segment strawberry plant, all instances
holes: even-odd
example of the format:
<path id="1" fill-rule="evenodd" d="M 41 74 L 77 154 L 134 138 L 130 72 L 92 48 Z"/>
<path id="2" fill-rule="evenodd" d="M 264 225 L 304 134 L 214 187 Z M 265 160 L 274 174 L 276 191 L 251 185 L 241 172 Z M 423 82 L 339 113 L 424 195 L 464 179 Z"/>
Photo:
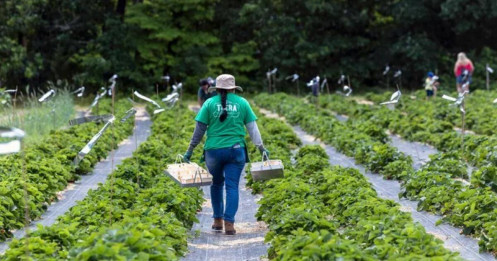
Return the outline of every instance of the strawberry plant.
<path id="1" fill-rule="evenodd" d="M 270 185 L 264 190 L 257 216 L 268 224 L 270 231 L 266 236 L 266 241 L 271 243 L 269 258 L 277 260 L 289 260 L 306 258 L 320 260 L 331 258 L 358 260 L 439 258 L 446 260 L 458 260 L 457 255 L 443 248 L 442 242 L 426 232 L 422 226 L 413 222 L 410 214 L 400 211 L 398 204 L 392 201 L 379 198 L 373 188 L 359 171 L 351 168 L 331 167 L 324 163 L 321 168 L 316 168 L 304 175 L 309 163 L 312 167 L 315 158 L 327 159 L 325 151 L 318 146 L 305 146 L 297 153 L 295 169 L 283 179 L 270 181 Z"/>
<path id="2" fill-rule="evenodd" d="M 390 111 L 386 112 L 382 109 L 371 109 L 371 113 L 364 113 L 365 108 L 357 109 L 347 108 L 348 112 L 353 114 L 346 124 L 338 122 L 330 111 L 323 111 L 296 98 L 283 94 L 268 95 L 262 94 L 255 98 L 256 103 L 284 115 L 291 124 L 298 124 L 305 130 L 315 135 L 345 154 L 354 157 L 356 161 L 381 174 L 386 178 L 393 178 L 400 179 L 402 184 L 402 191 L 399 196 L 419 201 L 418 209 L 436 213 L 445 216 L 440 222 L 447 222 L 457 227 L 461 227 L 464 233 L 479 237 L 481 249 L 487 251 L 495 251 L 497 247 L 497 240 L 490 236 L 494 234 L 497 217 L 494 210 L 493 202 L 497 202 L 497 194 L 491 190 L 495 174 L 488 168 L 484 168 L 480 171 L 475 172 L 470 183 L 463 179 L 468 178 L 467 166 L 464 157 L 477 166 L 489 166 L 493 160 L 494 153 L 492 148 L 497 144 L 496 139 L 490 136 L 465 136 L 464 140 L 465 150 L 460 153 L 461 143 L 461 137 L 446 124 L 437 119 L 431 119 L 431 122 L 423 125 L 417 129 L 410 129 L 410 121 L 415 122 L 423 113 L 416 114 L 410 118 L 403 116 L 401 110 Z M 399 125 L 398 130 L 403 132 L 402 136 L 409 132 L 412 138 L 424 137 L 417 134 L 425 131 L 431 135 L 424 135 L 437 147 L 449 152 L 436 155 L 432 157 L 431 161 L 418 171 L 414 171 L 411 165 L 412 161 L 387 144 L 376 136 L 371 136 L 349 126 L 357 126 L 355 122 L 366 122 L 370 118 L 380 126 L 385 126 L 385 131 L 394 125 L 383 124 L 387 121 L 399 122 L 402 117 L 409 118 Z M 402 103 L 399 108 L 404 108 Z"/>
<path id="3" fill-rule="evenodd" d="M 186 142 L 174 142 L 190 139 L 191 132 L 182 131 L 194 124 L 194 114 L 183 107 L 154 116 L 151 135 L 146 142 L 142 143 L 131 159 L 125 159 L 110 176 L 106 182 L 90 192 L 86 198 L 78 203 L 58 219 L 57 223 L 49 227 L 41 227 L 30 234 L 29 240 L 13 240 L 9 249 L 2 258 L 8 260 L 26 258 L 26 247 L 30 247 L 29 258 L 41 260 L 97 260 L 110 258 L 119 259 L 135 259 L 176 260 L 187 251 L 187 233 L 196 219 L 196 214 L 203 201 L 200 191 L 194 188 L 185 189 L 181 188 L 162 172 L 168 164 L 174 162 L 175 156 L 187 146 Z M 194 159 L 198 160 L 199 154 Z"/>
<path id="4" fill-rule="evenodd" d="M 105 132 L 93 149 L 78 166 L 74 167 L 72 163 L 77 154 L 102 126 L 101 124 L 89 123 L 78 125 L 65 129 L 53 131 L 41 141 L 30 144 L 23 149 L 24 157 L 19 154 L 0 157 L 0 203 L 0 240 L 4 240 L 12 235 L 10 230 L 22 228 L 24 224 L 24 215 L 25 201 L 23 193 L 23 186 L 24 182 L 22 173 L 23 169 L 26 170 L 27 177 L 28 201 L 30 212 L 30 218 L 33 220 L 40 217 L 50 203 L 57 200 L 56 193 L 66 188 L 67 184 L 78 179 L 80 175 L 88 173 L 98 161 L 106 157 L 110 150 L 117 148 L 117 143 L 130 135 L 133 127 L 133 119 L 123 123 L 116 123 L 112 130 Z M 131 105 L 128 101 L 123 100 L 116 103 L 116 116 L 119 120 Z M 102 104 L 108 104 L 111 102 L 106 100 Z"/>

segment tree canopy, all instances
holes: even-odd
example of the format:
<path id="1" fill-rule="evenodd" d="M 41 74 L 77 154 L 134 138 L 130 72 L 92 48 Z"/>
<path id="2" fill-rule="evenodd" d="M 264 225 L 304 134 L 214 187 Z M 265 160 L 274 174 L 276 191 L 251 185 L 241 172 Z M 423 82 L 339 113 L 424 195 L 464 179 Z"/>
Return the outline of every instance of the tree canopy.
<path id="1" fill-rule="evenodd" d="M 4 0 L 0 8 L 0 87 L 25 86 L 41 87 L 49 80 L 66 79 L 74 84 L 96 89 L 106 82 L 107 78 L 116 73 L 127 88 L 150 88 L 161 83 L 161 76 L 170 75 L 173 81 L 182 81 L 191 90 L 196 88 L 198 79 L 223 73 L 233 73 L 242 84 L 255 88 L 260 87 L 267 71 L 275 67 L 279 68 L 279 81 L 289 74 L 298 73 L 303 81 L 318 75 L 334 79 L 343 73 L 350 75 L 361 87 L 374 86 L 383 80 L 382 71 L 388 63 L 392 69 L 402 69 L 406 85 L 416 87 L 426 71 L 436 71 L 450 78 L 456 54 L 463 50 L 475 62 L 477 71 L 483 72 L 484 64 L 496 62 L 496 42 L 497 2 L 490 0 L 326 0 L 242 0 L 98 0 L 94 1 L 74 0 Z"/>

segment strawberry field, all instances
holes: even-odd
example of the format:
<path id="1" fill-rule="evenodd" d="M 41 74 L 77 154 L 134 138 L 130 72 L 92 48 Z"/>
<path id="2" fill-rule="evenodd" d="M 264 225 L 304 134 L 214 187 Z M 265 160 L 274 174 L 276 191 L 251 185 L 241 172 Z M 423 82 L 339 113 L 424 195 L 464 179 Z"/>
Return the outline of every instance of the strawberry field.
<path id="1" fill-rule="evenodd" d="M 306 98 L 282 93 L 257 95 L 249 99 L 256 114 L 263 139 L 273 158 L 283 160 L 285 177 L 262 182 L 253 180 L 247 167 L 246 182 L 240 189 L 250 189 L 249 201 L 257 201 L 249 227 L 255 223 L 264 224 L 258 235 L 263 235 L 258 244 L 265 249 L 262 257 L 272 260 L 401 260 L 425 260 L 493 259 L 497 249 L 497 184 L 495 124 L 488 115 L 497 111 L 488 100 L 489 94 L 477 91 L 467 98 L 466 133 L 461 135 L 461 120 L 459 112 L 442 100 L 425 101 L 422 93 L 413 93 L 399 102 L 394 109 L 377 104 L 389 98 L 389 94 L 366 94 L 357 98 L 323 94 L 315 105 Z M 194 241 L 221 236 L 203 230 L 201 217 L 206 209 L 207 191 L 194 188 L 182 188 L 163 172 L 168 165 L 175 162 L 178 154 L 187 147 L 194 129 L 194 114 L 186 100 L 169 109 L 157 111 L 150 101 L 146 108 L 151 122 L 150 129 L 132 156 L 124 158 L 115 169 L 110 169 L 105 181 L 89 191 L 85 197 L 58 215 L 55 222 L 28 230 L 32 222 L 46 219 L 44 213 L 59 202 L 70 184 L 75 184 L 105 158 L 113 160 L 122 140 L 130 140 L 143 127 L 137 125 L 138 118 L 125 116 L 130 108 L 143 106 L 126 99 L 119 99 L 115 104 L 116 122 L 103 135 L 89 153 L 75 166 L 72 160 L 104 123 L 87 123 L 53 131 L 39 142 L 27 144 L 20 153 L 0 157 L 1 171 L 1 239 L 5 250 L 0 259 L 5 260 L 191 260 L 200 249 Z M 242 229 L 234 240 L 241 240 L 240 247 L 249 250 L 254 246 L 243 239 L 253 233 Z M 428 160 L 421 160 L 418 144 L 433 146 Z M 258 161 L 259 152 L 247 136 L 248 151 L 253 161 Z M 100 101 L 99 110 L 103 114 L 112 112 L 111 100 Z M 400 149 L 396 139 L 412 145 L 411 150 Z M 198 152 L 191 160 L 201 162 Z M 26 232 L 20 236 L 15 233 L 21 230 Z M 214 244 L 210 248 L 222 247 Z"/>
<path id="2" fill-rule="evenodd" d="M 437 0 L 314 1 L 128 0 L 2 0 L 0 4 L 0 260 L 120 260 L 242 261 L 415 260 L 495 260 L 497 256 L 497 50 L 497 1 Z"/>

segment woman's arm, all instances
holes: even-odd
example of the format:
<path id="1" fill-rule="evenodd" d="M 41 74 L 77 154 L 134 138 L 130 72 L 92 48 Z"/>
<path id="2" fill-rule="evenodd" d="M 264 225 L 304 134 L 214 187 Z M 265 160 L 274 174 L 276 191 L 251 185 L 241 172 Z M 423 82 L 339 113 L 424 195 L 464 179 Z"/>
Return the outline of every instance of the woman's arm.
<path id="1" fill-rule="evenodd" d="M 457 71 L 458 65 L 457 61 L 454 66 L 454 75 L 457 76 Z"/>
<path id="2" fill-rule="evenodd" d="M 200 107 L 202 107 L 204 102 L 203 98 L 204 94 L 204 92 L 202 88 L 199 88 L 198 92 L 197 93 L 197 98 L 198 96 L 197 100 Z"/>
<path id="3" fill-rule="evenodd" d="M 192 137 L 190 143 L 188 150 L 192 152 L 195 148 L 201 141 L 207 129 L 207 125 L 201 122 L 197 121 L 196 122 L 196 126 Z"/>
<path id="4" fill-rule="evenodd" d="M 257 148 L 262 152 L 265 150 L 259 129 L 257 124 L 256 121 L 251 121 L 245 125 L 250 136 L 252 141 Z"/>

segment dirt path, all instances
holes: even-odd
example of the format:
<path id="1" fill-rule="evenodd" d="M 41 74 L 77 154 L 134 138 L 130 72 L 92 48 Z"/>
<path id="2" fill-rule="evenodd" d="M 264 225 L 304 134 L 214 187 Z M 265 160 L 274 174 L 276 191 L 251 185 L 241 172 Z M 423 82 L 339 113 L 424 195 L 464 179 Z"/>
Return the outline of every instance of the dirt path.
<path id="1" fill-rule="evenodd" d="M 430 160 L 429 155 L 438 153 L 438 151 L 433 147 L 429 145 L 418 142 L 410 142 L 403 139 L 396 135 L 390 135 L 391 140 L 390 144 L 395 147 L 401 152 L 409 156 L 413 159 L 413 166 L 416 171 L 420 168 Z"/>
<path id="2" fill-rule="evenodd" d="M 197 215 L 200 223 L 196 223 L 192 229 L 193 234 L 198 233 L 198 236 L 189 240 L 188 247 L 190 252 L 182 259 L 186 261 L 207 261 L 258 260 L 267 255 L 268 245 L 264 243 L 264 237 L 267 232 L 267 228 L 264 222 L 257 221 L 255 217 L 258 208 L 257 201 L 262 197 L 259 195 L 252 195 L 250 190 L 246 186 L 246 179 L 242 177 L 240 183 L 240 201 L 235 223 L 237 234 L 233 236 L 229 236 L 225 235 L 221 232 L 216 232 L 211 229 L 213 212 L 211 206 L 209 186 L 203 187 L 205 201 L 202 207 L 202 211 Z"/>

